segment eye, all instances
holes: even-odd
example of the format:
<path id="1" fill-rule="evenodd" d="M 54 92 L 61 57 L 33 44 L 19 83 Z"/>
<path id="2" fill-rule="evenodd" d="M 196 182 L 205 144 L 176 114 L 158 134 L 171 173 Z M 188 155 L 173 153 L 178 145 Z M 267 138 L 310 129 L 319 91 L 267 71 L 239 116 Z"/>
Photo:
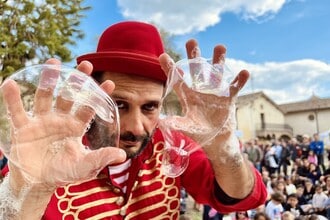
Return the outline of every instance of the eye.
<path id="1" fill-rule="evenodd" d="M 127 108 L 128 104 L 127 106 L 127 103 L 124 102 L 119 100 L 116 100 L 116 103 L 119 110 Z"/>
<path id="2" fill-rule="evenodd" d="M 149 102 L 151 103 L 144 104 L 142 107 L 143 110 L 150 112 L 155 111 L 159 109 L 159 103 L 155 102 Z"/>

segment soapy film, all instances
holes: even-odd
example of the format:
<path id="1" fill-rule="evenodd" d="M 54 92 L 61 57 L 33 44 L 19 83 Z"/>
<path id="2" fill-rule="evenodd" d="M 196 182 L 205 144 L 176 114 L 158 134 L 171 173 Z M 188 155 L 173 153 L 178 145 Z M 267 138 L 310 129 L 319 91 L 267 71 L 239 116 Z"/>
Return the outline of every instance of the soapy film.
<path id="1" fill-rule="evenodd" d="M 163 160 L 162 164 L 164 173 L 169 176 L 174 177 L 182 174 L 188 165 L 189 161 L 186 156 L 203 146 L 208 145 L 211 140 L 220 132 L 227 120 L 230 111 L 233 111 L 231 103 L 229 83 L 233 78 L 233 74 L 224 63 L 212 65 L 208 60 L 199 57 L 194 59 L 186 59 L 178 61 L 173 67 L 169 76 L 163 101 L 163 107 L 159 124 L 165 139 L 165 147 Z M 196 141 L 198 145 L 191 146 L 183 143 L 175 137 L 179 133 L 185 134 Z"/>
<path id="2" fill-rule="evenodd" d="M 3 98 L 4 94 L 3 87 L 0 91 L 0 118 L 1 122 L 0 135 L 0 147 L 6 156 L 14 165 L 23 170 L 26 177 L 31 182 L 39 182 L 42 177 L 48 173 L 61 172 L 61 164 L 69 160 L 72 166 L 76 160 L 82 159 L 77 157 L 67 158 L 62 158 L 61 154 L 69 149 L 85 155 L 91 151 L 104 147 L 117 147 L 119 139 L 119 114 L 115 103 L 97 84 L 92 78 L 81 72 L 75 69 L 59 65 L 42 64 L 27 67 L 15 73 L 6 79 L 2 87 L 7 83 L 19 86 L 22 103 L 29 122 L 25 125 L 16 126 L 13 122 L 13 114 L 7 112 Z M 37 130 L 44 127 L 44 133 L 47 134 L 53 132 L 61 134 L 67 129 L 72 128 L 71 136 L 61 138 L 51 143 L 45 143 L 44 148 L 40 149 L 33 148 L 30 142 L 35 141 L 31 135 L 39 135 L 37 132 L 33 134 L 31 131 Z M 36 107 L 36 96 L 41 97 L 51 95 L 51 110 L 45 113 L 35 112 L 40 107 Z M 59 185 L 67 184 L 66 179 L 81 181 L 80 179 L 76 179 L 73 172 L 71 176 L 64 176 L 60 179 L 52 180 Z M 38 170 L 46 164 L 54 163 L 50 167 L 54 170 Z M 71 106 L 67 108 L 58 108 L 59 104 Z M 85 117 L 88 116 L 90 120 L 81 119 L 82 115 Z M 35 161 L 28 161 L 27 158 L 35 158 Z M 41 158 L 52 158 L 48 161 Z M 78 146 L 73 149 L 74 144 Z"/>

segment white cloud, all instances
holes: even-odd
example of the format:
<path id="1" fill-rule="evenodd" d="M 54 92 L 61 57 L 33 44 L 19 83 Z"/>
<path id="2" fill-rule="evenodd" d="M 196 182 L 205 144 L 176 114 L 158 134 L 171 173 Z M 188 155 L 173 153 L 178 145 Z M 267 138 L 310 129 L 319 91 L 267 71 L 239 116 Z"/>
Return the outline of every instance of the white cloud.
<path id="1" fill-rule="evenodd" d="M 124 17 L 131 19 L 145 21 L 154 23 L 158 26 L 173 34 L 185 34 L 197 31 L 202 31 L 211 26 L 215 25 L 221 21 L 221 13 L 230 12 L 238 14 L 244 19 L 248 19 L 256 21 L 264 20 L 270 18 L 281 9 L 287 0 L 252 0 L 248 1 L 244 0 L 225 0 L 221 1 L 217 0 L 205 0 L 201 1 L 181 0 L 156 0 L 152 1 L 148 0 L 117 0 L 119 6 Z"/>
<path id="2" fill-rule="evenodd" d="M 221 21 L 221 16 L 225 13 L 232 13 L 237 14 L 240 18 L 260 22 L 270 19 L 282 9 L 284 5 L 293 0 L 203 0 L 199 1 L 183 0 L 138 0 L 117 0 L 118 5 L 122 11 L 123 16 L 128 19 L 152 22 L 172 34 L 176 35 L 200 32 L 211 26 L 215 25 Z M 241 93 L 242 94 L 263 90 L 277 104 L 308 99 L 313 94 L 323 97 L 330 97 L 330 65 L 321 61 L 310 59 L 299 60 L 287 62 L 248 63 L 241 60 L 236 60 L 227 58 L 227 63 L 233 72 L 237 73 L 242 69 L 250 70 L 251 78 Z M 296 19 L 306 14 L 301 12 L 294 15 Z M 256 54 L 256 51 L 251 50 L 251 55 Z"/>
<path id="3" fill-rule="evenodd" d="M 253 64 L 238 60 L 231 59 L 227 59 L 226 63 L 231 68 L 233 72 L 237 73 L 242 69 L 247 69 L 251 73 L 251 77 L 245 88 L 240 92 L 243 94 L 259 91 L 263 91 L 274 101 L 279 104 L 289 102 L 299 101 L 308 99 L 314 94 L 326 98 L 330 98 L 330 65 L 321 61 L 309 59 L 286 62 L 270 62 L 258 64 Z"/>

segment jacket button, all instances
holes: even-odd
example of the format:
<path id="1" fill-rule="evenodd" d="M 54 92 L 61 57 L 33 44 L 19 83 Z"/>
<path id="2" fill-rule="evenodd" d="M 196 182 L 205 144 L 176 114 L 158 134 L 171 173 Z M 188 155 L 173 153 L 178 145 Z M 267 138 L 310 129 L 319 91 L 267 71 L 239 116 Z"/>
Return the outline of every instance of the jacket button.
<path id="1" fill-rule="evenodd" d="M 121 195 L 120 198 L 119 196 L 116 202 L 117 205 L 122 205 L 124 201 L 124 199 Z"/>
<path id="2" fill-rule="evenodd" d="M 120 214 L 121 216 L 125 216 L 126 214 L 126 209 L 127 208 L 123 207 L 120 209 Z"/>

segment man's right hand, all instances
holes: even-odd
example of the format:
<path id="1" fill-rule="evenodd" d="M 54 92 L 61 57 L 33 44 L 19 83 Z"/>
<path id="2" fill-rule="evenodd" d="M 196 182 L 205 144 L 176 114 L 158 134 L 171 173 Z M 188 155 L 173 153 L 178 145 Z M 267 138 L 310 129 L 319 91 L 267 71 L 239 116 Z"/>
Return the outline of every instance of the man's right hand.
<path id="1" fill-rule="evenodd" d="M 16 82 L 12 80 L 6 80 L 1 87 L 5 104 L 11 125 L 11 144 L 8 155 L 10 171 L 9 182 L 12 189 L 18 195 L 23 188 L 29 187 L 34 190 L 37 187 L 40 192 L 53 192 L 56 187 L 75 182 L 84 181 L 96 177 L 99 171 L 107 165 L 124 161 L 126 157 L 125 152 L 118 148 L 112 147 L 101 148 L 93 151 L 86 148 L 82 143 L 82 137 L 95 114 L 90 108 L 84 107 L 79 108 L 73 115 L 70 111 L 74 101 L 66 100 L 58 96 L 56 102 L 55 107 L 52 106 L 53 92 L 54 88 L 49 87 L 45 88 L 42 86 L 48 75 L 56 76 L 56 73 L 48 73 L 41 76 L 38 89 L 35 94 L 34 103 L 34 108 L 32 115 L 24 110 L 22 101 L 20 95 L 20 90 Z M 88 62 L 82 62 L 77 68 L 89 75 L 92 70 L 92 65 Z M 113 83 L 108 81 L 104 83 L 101 87 L 109 94 L 113 91 L 114 87 Z M 51 59 L 46 62 L 48 64 L 60 64 L 59 60 Z"/>

